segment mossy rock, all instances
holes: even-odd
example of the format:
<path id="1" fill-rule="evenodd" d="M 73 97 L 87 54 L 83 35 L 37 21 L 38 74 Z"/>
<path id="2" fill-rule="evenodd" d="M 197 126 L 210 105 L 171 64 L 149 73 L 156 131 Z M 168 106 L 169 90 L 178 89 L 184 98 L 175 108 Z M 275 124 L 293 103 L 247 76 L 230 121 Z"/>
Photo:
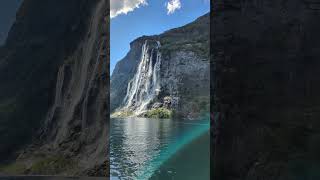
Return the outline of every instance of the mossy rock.
<path id="1" fill-rule="evenodd" d="M 13 175 L 17 175 L 24 174 L 24 173 L 26 170 L 26 166 L 24 164 L 20 163 L 15 163 L 11 164 L 2 166 L 0 166 L 0 170 L 1 174 Z"/>
<path id="2" fill-rule="evenodd" d="M 117 111 L 111 114 L 111 118 L 121 118 L 128 117 L 134 115 L 134 112 L 132 111 Z"/>
<path id="3" fill-rule="evenodd" d="M 145 113 L 145 117 L 148 118 L 156 118 L 167 119 L 172 117 L 173 113 L 173 111 L 166 108 L 160 107 L 162 108 L 157 108 L 149 110 Z"/>
<path id="4" fill-rule="evenodd" d="M 53 156 L 47 158 L 41 159 L 32 164 L 32 165 L 29 170 L 31 174 L 58 174 L 63 172 L 74 168 L 74 162 L 70 159 L 66 158 L 62 156 Z"/>

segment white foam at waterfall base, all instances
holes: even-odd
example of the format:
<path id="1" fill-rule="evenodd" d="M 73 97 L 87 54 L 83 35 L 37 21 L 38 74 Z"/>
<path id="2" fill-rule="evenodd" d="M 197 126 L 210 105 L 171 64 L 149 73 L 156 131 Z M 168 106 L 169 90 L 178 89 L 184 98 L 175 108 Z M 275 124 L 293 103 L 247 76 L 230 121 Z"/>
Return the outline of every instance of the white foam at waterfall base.
<path id="1" fill-rule="evenodd" d="M 127 93 L 124 99 L 123 106 L 122 110 L 128 110 L 133 111 L 136 116 L 144 112 L 150 103 L 157 95 L 160 90 L 160 77 L 161 55 L 159 49 L 161 45 L 159 41 L 157 41 L 157 47 L 150 47 L 148 39 L 146 40 L 142 47 L 141 59 L 137 69 L 137 71 L 133 78 L 129 82 L 127 88 Z M 154 53 L 156 53 L 156 60 L 154 64 L 153 61 Z"/>

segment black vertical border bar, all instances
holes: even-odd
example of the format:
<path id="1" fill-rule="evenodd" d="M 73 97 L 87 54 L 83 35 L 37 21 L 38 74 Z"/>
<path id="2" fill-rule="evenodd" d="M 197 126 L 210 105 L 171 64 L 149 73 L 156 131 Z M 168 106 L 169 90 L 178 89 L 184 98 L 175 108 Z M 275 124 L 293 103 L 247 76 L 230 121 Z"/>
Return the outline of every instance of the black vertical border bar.
<path id="1" fill-rule="evenodd" d="M 107 35 L 107 41 L 106 45 L 107 55 L 107 83 L 107 100 L 106 104 L 107 112 L 107 128 L 108 132 L 107 133 L 108 135 L 106 145 L 107 143 L 107 155 L 108 157 L 107 168 L 106 168 L 108 172 L 106 172 L 109 180 L 110 178 L 110 20 L 111 22 L 110 16 L 110 12 L 111 0 L 107 0 L 105 1 L 109 1 L 108 4 L 106 20 Z"/>
<path id="2" fill-rule="evenodd" d="M 213 95 L 214 89 L 213 85 L 214 83 L 214 72 L 213 53 L 213 23 L 214 11 L 213 9 L 215 0 L 210 0 L 210 42 L 209 46 L 210 50 L 210 179 L 213 179 L 214 168 L 213 164 L 214 160 L 214 138 L 215 140 L 214 133 L 214 124 L 215 126 L 214 120 L 214 116 L 215 112 L 214 107 L 214 93 Z"/>

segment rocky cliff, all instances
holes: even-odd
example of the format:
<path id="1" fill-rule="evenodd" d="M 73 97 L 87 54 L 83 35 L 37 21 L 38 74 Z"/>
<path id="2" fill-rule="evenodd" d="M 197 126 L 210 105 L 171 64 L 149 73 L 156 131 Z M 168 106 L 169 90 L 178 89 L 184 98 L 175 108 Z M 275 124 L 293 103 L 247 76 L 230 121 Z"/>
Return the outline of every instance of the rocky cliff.
<path id="1" fill-rule="evenodd" d="M 320 134 L 319 111 L 320 100 L 318 93 L 320 89 L 319 82 L 320 53 L 319 18 L 320 14 L 318 1 L 306 0 L 307 1 L 293 0 L 249 1 L 217 0 L 212 3 L 212 47 L 214 71 L 212 76 L 213 84 L 213 91 L 214 111 L 217 112 L 214 133 L 216 140 L 214 145 L 213 172 L 213 179 L 234 180 L 252 180 L 269 179 L 275 180 L 308 179 L 319 179 L 319 149 Z"/>
<path id="2" fill-rule="evenodd" d="M 63 1 L 25 0 L 18 12 L 16 21 L 9 35 L 8 40 L 1 52 L 0 65 L 0 81 L 3 86 L 0 91 L 0 112 L 1 134 L 7 134 L 1 137 L 0 155 L 13 155 L 7 168 L 2 168 L 3 173 L 38 174 L 91 175 L 105 175 L 109 174 L 108 165 L 108 109 L 109 65 L 107 61 L 109 54 L 108 23 L 109 3 L 105 0 L 77 0 Z"/>
<path id="3" fill-rule="evenodd" d="M 139 115 L 144 114 L 150 110 L 161 109 L 166 109 L 174 111 L 176 115 L 187 117 L 194 117 L 198 115 L 203 111 L 209 111 L 209 70 L 209 14 L 199 18 L 195 21 L 182 27 L 170 30 L 159 35 L 151 36 L 144 36 L 137 39 L 130 44 L 131 49 L 125 57 L 120 61 L 117 64 L 111 78 L 111 111 L 127 111 L 124 115 Z"/>
<path id="4" fill-rule="evenodd" d="M 10 1 L 1 1 L 0 4 L 1 8 L 0 25 L 0 45 L 1 47 L 4 43 L 6 39 L 8 31 L 9 31 L 15 19 L 15 15 L 22 1 L 23 0 L 12 0 Z"/>

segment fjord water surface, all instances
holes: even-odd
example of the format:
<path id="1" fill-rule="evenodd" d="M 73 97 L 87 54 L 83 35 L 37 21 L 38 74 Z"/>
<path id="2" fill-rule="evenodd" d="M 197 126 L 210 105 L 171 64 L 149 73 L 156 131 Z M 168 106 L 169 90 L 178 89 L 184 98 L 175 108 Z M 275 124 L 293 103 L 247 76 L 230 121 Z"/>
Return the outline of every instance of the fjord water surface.
<path id="1" fill-rule="evenodd" d="M 124 179 L 144 180 L 148 179 L 159 180 L 168 180 L 172 179 L 177 180 L 185 180 L 197 178 L 199 180 L 205 180 L 209 179 L 210 159 L 209 117 L 205 117 L 198 120 L 164 119 L 132 118 L 115 118 L 111 119 L 110 145 L 110 172 L 111 180 Z"/>

